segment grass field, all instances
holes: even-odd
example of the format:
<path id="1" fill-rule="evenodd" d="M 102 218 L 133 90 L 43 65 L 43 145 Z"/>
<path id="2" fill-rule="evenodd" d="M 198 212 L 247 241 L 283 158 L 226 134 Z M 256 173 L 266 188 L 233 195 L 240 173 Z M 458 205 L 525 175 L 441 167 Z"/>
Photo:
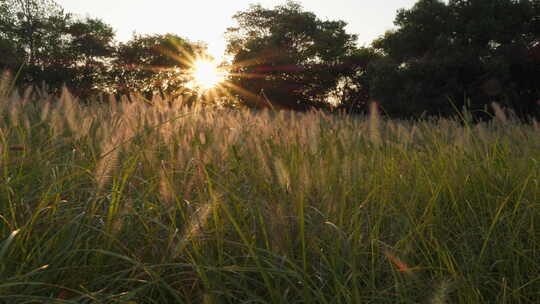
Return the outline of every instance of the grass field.
<path id="1" fill-rule="evenodd" d="M 368 117 L 316 112 L 302 113 L 187 107 L 161 100 L 80 105 L 66 91 L 61 98 L 31 98 L 3 92 L 0 101 L 0 303 L 422 303 L 540 303 L 540 124 L 521 124 L 496 106 L 497 117 L 489 122 L 469 124 L 466 116 L 456 115 L 456 119 L 433 119 L 416 122 L 384 120 L 375 111 Z"/>

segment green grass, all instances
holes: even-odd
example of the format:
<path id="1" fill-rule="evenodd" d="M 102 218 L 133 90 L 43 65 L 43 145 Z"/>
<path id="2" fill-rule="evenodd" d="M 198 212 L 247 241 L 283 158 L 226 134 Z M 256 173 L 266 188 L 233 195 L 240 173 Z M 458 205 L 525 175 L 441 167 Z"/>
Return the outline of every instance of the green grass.
<path id="1" fill-rule="evenodd" d="M 472 125 L 458 119 L 435 119 L 416 122 L 384 120 L 374 113 L 369 118 L 341 114 L 277 112 L 184 107 L 179 100 L 172 106 L 156 98 L 151 106 L 146 102 L 80 105 L 65 92 L 61 99 L 3 95 L 0 105 L 0 303 L 540 303 L 540 127 L 538 123 L 522 124 L 499 109 L 496 120 Z"/>

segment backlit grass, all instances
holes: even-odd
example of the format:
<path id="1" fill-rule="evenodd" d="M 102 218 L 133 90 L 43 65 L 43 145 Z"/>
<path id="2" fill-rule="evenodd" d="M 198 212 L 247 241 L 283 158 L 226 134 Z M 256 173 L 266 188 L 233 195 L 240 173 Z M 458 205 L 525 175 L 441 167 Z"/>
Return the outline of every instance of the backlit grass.
<path id="1" fill-rule="evenodd" d="M 0 104 L 0 302 L 9 303 L 539 303 L 540 297 L 540 127 L 538 123 L 522 124 L 500 110 L 492 122 L 470 124 L 459 118 L 416 122 L 384 120 L 374 112 L 368 117 L 318 112 L 302 113 L 184 107 L 181 100 L 112 101 L 82 106 L 65 91 L 61 98 L 21 96 L 4 89 Z"/>

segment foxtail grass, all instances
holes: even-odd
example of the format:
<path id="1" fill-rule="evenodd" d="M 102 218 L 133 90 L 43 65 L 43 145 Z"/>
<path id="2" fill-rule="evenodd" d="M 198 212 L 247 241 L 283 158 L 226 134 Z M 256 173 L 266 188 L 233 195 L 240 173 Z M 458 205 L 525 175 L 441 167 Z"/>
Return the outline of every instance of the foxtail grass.
<path id="1" fill-rule="evenodd" d="M 258 111 L 183 104 L 182 100 L 110 100 L 94 104 L 82 104 L 66 92 L 59 98 L 42 94 L 7 92 L 0 97 L 0 302 L 9 303 L 487 303 L 539 303 L 540 297 L 540 130 L 538 122 L 522 123 L 499 107 L 494 120 L 473 124 L 446 118 L 406 121 L 389 120 L 379 115 L 375 106 L 367 117 L 317 112 Z"/>

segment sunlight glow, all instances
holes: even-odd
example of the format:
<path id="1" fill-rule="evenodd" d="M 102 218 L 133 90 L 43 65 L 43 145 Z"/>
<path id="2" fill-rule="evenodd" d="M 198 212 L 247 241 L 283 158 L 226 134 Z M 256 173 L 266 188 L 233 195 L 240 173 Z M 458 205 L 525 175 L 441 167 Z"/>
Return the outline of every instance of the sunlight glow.
<path id="1" fill-rule="evenodd" d="M 194 86 L 206 90 L 214 88 L 220 84 L 220 83 L 224 82 L 227 74 L 223 69 L 221 69 L 215 61 L 204 59 L 197 59 L 193 64 L 192 75 L 194 79 Z"/>

